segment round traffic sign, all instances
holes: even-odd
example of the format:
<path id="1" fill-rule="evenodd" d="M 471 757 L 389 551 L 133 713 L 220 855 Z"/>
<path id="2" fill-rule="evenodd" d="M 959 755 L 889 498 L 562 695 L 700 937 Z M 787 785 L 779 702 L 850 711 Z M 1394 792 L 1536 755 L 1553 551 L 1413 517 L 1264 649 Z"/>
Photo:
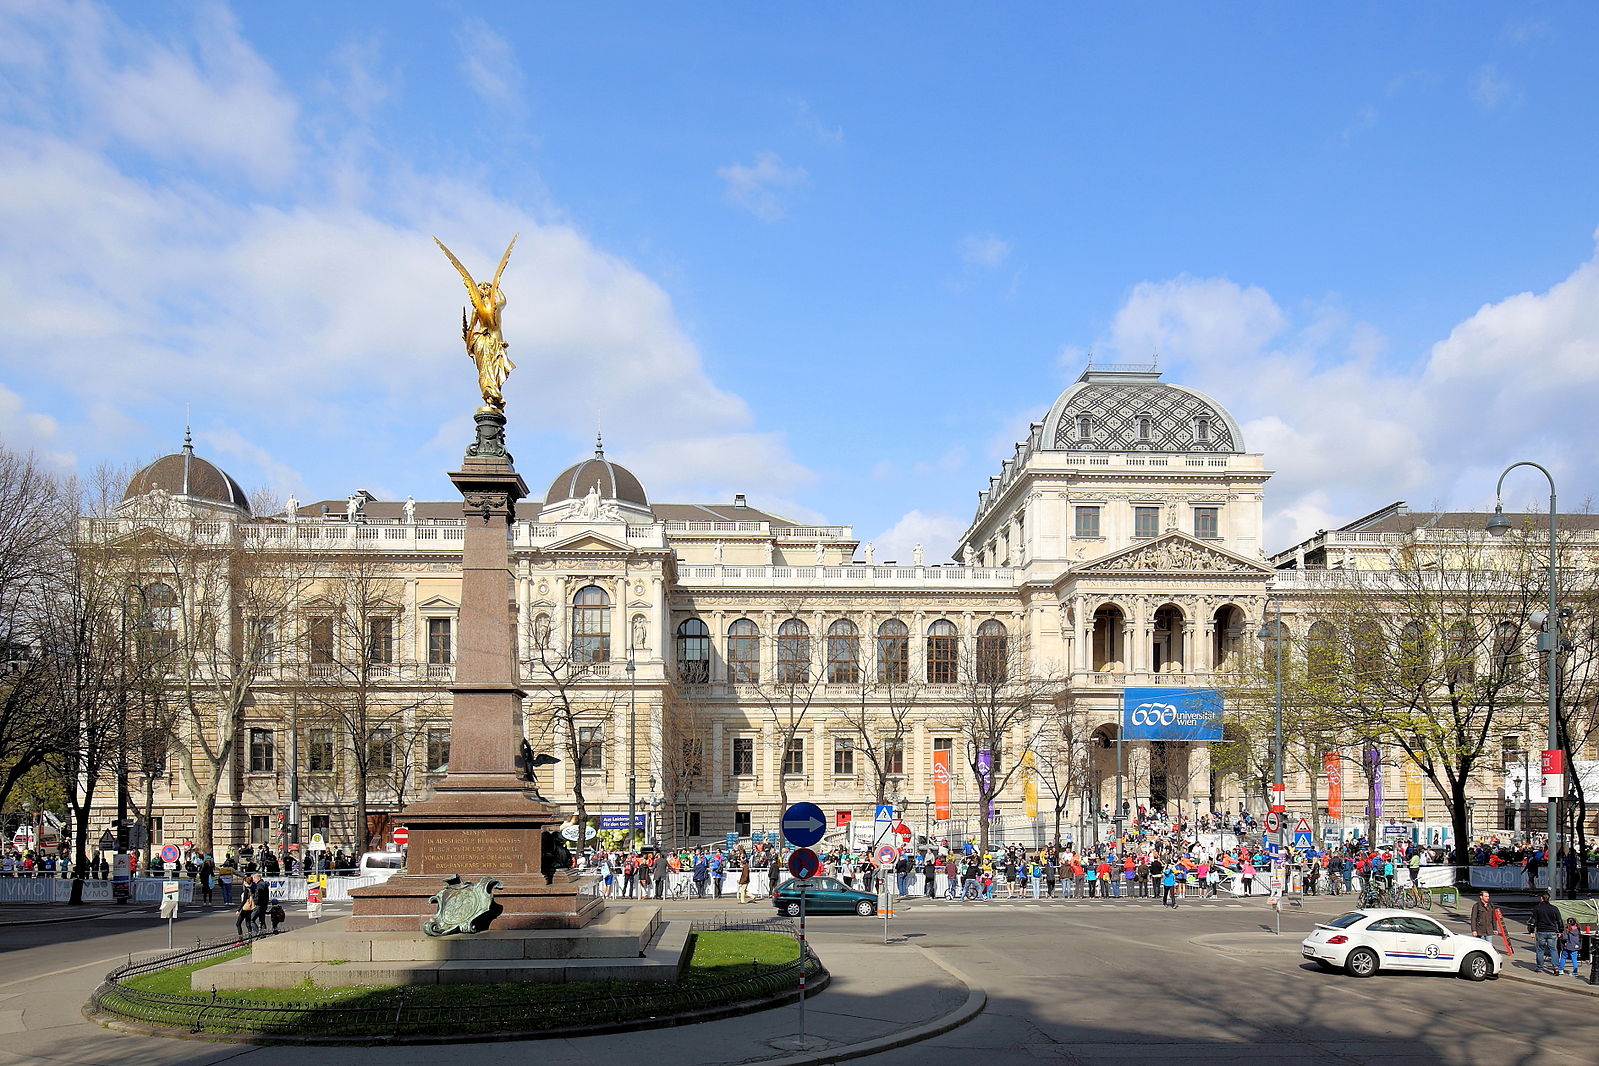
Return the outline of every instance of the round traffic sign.
<path id="1" fill-rule="evenodd" d="M 877 848 L 874 854 L 875 860 L 879 866 L 886 866 L 894 864 L 898 859 L 900 854 L 899 849 L 889 844 L 883 844 Z"/>
<path id="2" fill-rule="evenodd" d="M 1281 823 L 1281 816 L 1275 812 L 1269 812 L 1264 819 L 1264 827 L 1267 832 L 1276 833 L 1280 827 Z"/>
<path id="3" fill-rule="evenodd" d="M 808 878 L 813 876 L 821 869 L 821 861 L 817 853 L 806 847 L 798 847 L 791 853 L 788 864 L 789 872 L 796 878 Z"/>
<path id="4" fill-rule="evenodd" d="M 784 838 L 796 848 L 808 848 L 822 838 L 827 824 L 822 811 L 816 804 L 801 801 L 790 806 L 783 813 L 781 825 Z"/>
<path id="5" fill-rule="evenodd" d="M 405 846 L 408 841 L 408 829 L 404 826 L 397 826 L 393 830 L 391 835 L 394 843 L 401 846 Z"/>
<path id="6" fill-rule="evenodd" d="M 161 858 L 164 863 L 176 863 L 180 857 L 180 850 L 176 844 L 168 844 L 163 846 L 160 853 Z"/>

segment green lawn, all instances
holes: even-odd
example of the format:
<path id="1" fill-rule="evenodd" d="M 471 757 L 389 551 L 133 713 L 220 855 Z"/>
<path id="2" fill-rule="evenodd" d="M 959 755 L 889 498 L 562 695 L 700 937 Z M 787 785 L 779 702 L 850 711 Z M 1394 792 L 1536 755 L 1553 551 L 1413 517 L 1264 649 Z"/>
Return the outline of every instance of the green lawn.
<path id="1" fill-rule="evenodd" d="M 305 983 L 296 988 L 219 991 L 213 1007 L 207 1008 L 202 1027 L 211 1032 L 250 1030 L 286 1034 L 305 1032 L 356 1035 L 403 1032 L 414 1034 L 457 1031 L 530 1030 L 661 1016 L 767 996 L 777 990 L 767 972 L 795 959 L 799 950 L 794 937 L 778 932 L 711 931 L 693 934 L 689 964 L 678 983 L 641 985 L 633 982 L 508 983 L 504 984 L 321 988 Z M 124 982 L 129 989 L 183 998 L 190 1009 L 174 1006 L 169 1018 L 153 1017 L 148 1009 L 138 1012 L 141 1019 L 189 1027 L 196 1006 L 211 1001 L 211 993 L 191 990 L 190 976 L 208 966 L 240 957 L 248 950 L 241 948 L 205 962 L 156 972 Z M 344 1008 L 348 1013 L 333 1017 L 319 1016 L 316 1008 Z M 403 1001 L 407 1019 L 396 1029 L 391 1019 Z M 279 1008 L 265 1012 L 237 1010 L 246 1003 Z M 647 999 L 629 1001 L 628 997 L 643 990 L 653 994 Z M 468 1021 L 460 1013 L 467 1010 L 485 1013 Z"/>

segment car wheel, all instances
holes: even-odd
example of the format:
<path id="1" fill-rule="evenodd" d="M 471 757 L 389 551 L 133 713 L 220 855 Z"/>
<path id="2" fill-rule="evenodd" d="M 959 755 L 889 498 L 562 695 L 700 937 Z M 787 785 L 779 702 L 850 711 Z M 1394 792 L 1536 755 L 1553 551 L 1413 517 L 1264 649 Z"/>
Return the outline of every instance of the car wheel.
<path id="1" fill-rule="evenodd" d="M 876 908 L 872 902 L 867 900 L 859 900 L 855 907 L 855 912 L 861 916 L 871 916 L 875 914 Z"/>
<path id="2" fill-rule="evenodd" d="M 1346 959 L 1345 968 L 1350 975 L 1359 978 L 1369 977 L 1376 973 L 1378 968 L 1378 959 L 1376 954 L 1368 949 L 1360 948 L 1351 952 Z"/>
<path id="3" fill-rule="evenodd" d="M 1466 957 L 1461 966 L 1460 975 L 1465 979 L 1472 981 L 1482 981 L 1491 975 L 1493 969 L 1488 957 L 1481 952 L 1473 952 Z"/>
<path id="4" fill-rule="evenodd" d="M 792 901 L 784 904 L 782 909 L 783 913 L 791 917 L 798 917 L 801 913 L 801 904 L 797 901 Z"/>

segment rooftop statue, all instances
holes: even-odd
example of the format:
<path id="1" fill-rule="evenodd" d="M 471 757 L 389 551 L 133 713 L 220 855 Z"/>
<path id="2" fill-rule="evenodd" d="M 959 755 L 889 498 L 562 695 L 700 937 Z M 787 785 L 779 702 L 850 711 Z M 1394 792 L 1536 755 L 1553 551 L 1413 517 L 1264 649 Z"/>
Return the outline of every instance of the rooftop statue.
<path id="1" fill-rule="evenodd" d="M 500 287 L 500 279 L 516 240 L 515 234 L 502 256 L 491 283 L 476 282 L 456 256 L 434 236 L 435 241 L 462 276 L 473 305 L 471 317 L 463 308 L 462 335 L 468 354 L 476 365 L 483 406 L 478 410 L 503 414 L 505 404 L 502 387 L 511 370 L 516 369 L 506 354 L 507 346 L 501 331 L 501 314 L 506 301 Z"/>

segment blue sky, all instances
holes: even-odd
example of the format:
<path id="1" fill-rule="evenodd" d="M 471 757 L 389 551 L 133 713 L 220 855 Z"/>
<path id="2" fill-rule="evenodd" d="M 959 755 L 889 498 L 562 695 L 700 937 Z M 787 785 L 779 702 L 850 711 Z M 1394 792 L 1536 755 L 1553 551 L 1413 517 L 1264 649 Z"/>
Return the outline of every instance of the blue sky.
<path id="1" fill-rule="evenodd" d="M 1415 506 L 1487 506 L 1498 469 L 1520 457 L 1550 463 L 1574 507 L 1593 493 L 1599 458 L 1599 259 L 1598 8 L 1592 5 L 520 4 L 488 17 L 468 4 L 108 5 L 0 1 L 0 439 L 78 471 L 172 451 L 190 404 L 198 449 L 249 486 L 314 499 L 366 488 L 385 498 L 444 498 L 477 400 L 457 335 L 460 283 L 427 238 L 436 232 L 474 268 L 488 270 L 511 232 L 523 234 L 506 275 L 506 333 L 519 368 L 506 387 L 517 466 L 536 488 L 587 450 L 598 420 L 611 456 L 635 469 L 657 501 L 750 501 L 802 519 L 848 524 L 892 558 L 920 540 L 940 559 L 970 518 L 976 490 L 1086 361 L 1159 360 L 1169 377 L 1212 393 L 1277 472 L 1266 501 L 1273 547 L 1405 497 Z M 1511 482 L 1518 505 L 1543 491 Z"/>

